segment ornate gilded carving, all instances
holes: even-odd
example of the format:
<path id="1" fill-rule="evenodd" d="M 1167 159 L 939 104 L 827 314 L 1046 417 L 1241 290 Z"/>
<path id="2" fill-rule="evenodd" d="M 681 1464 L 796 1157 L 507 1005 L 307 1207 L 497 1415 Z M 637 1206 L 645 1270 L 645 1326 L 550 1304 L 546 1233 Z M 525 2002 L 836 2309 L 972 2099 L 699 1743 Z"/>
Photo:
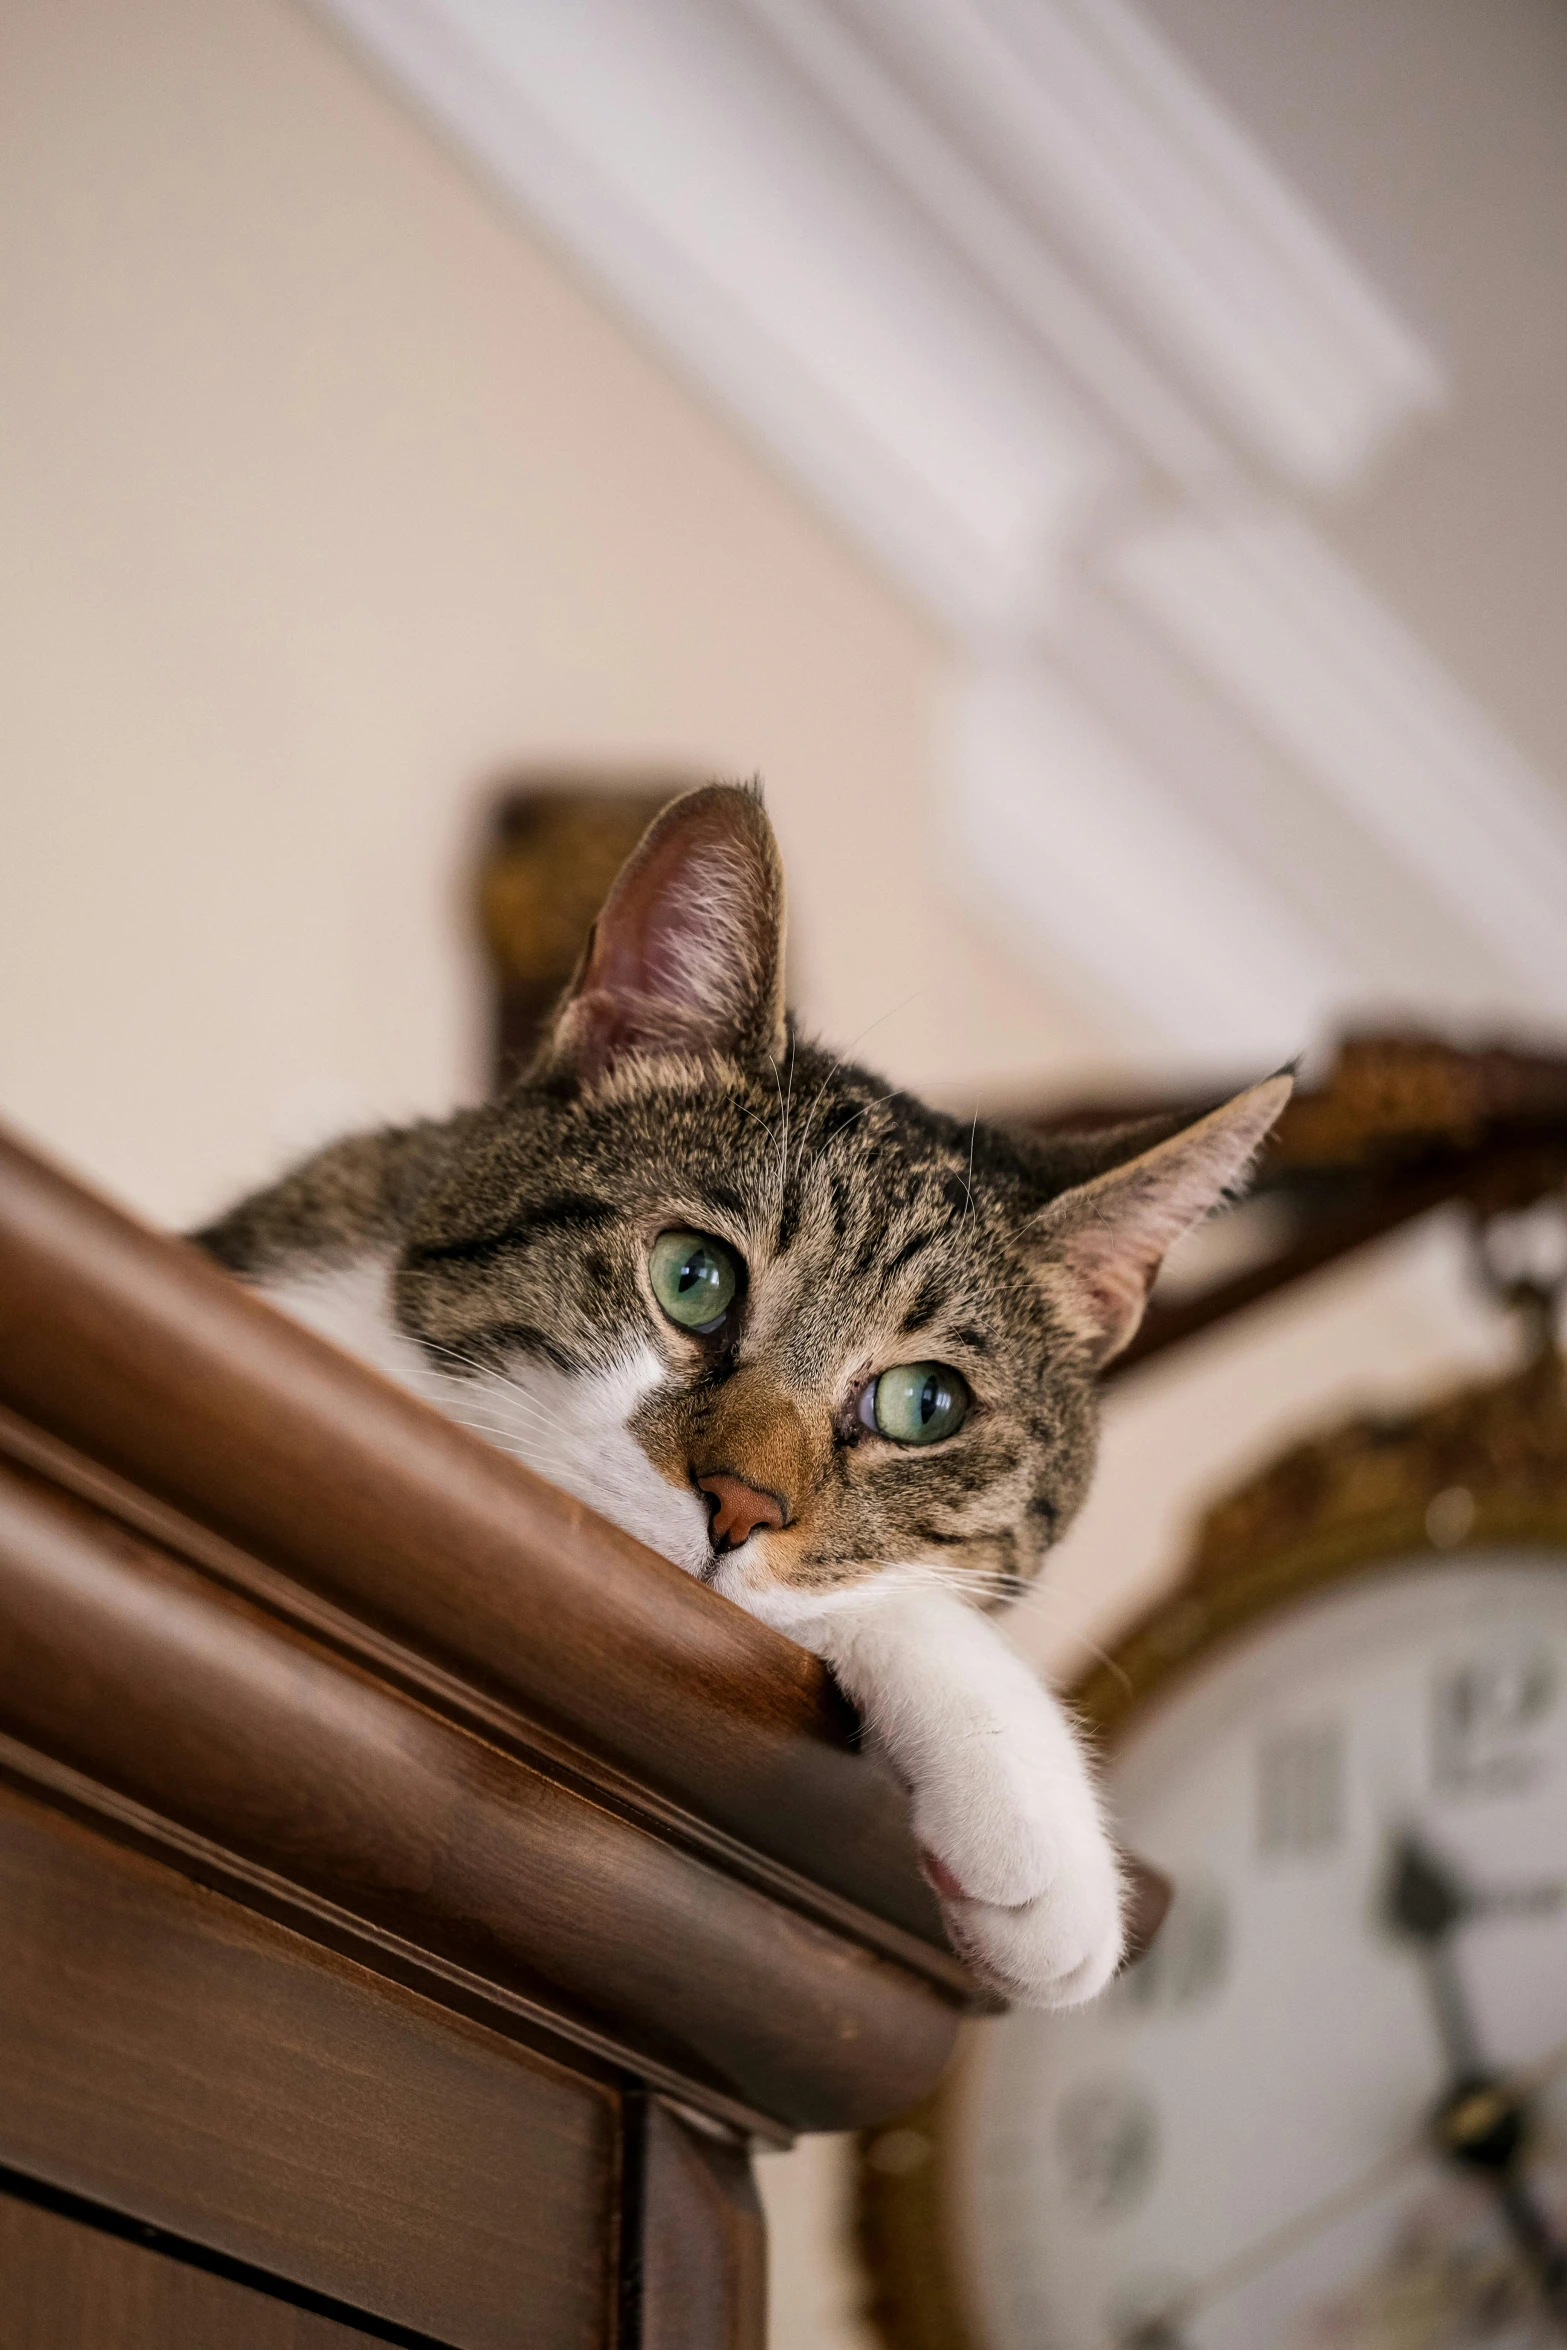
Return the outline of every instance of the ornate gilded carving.
<path id="1" fill-rule="evenodd" d="M 1298 1092 L 1282 1119 L 1267 1161 L 1269 1173 L 1314 1169 L 1351 1169 L 1434 1151 L 1469 1151 L 1488 1139 L 1496 1129 L 1561 1123 L 1567 1116 L 1567 1060 L 1497 1047 L 1466 1051 L 1432 1035 L 1409 1034 L 1349 1036 L 1342 1042 L 1329 1077 L 1318 1087 Z"/>
<path id="2" fill-rule="evenodd" d="M 1311 1589 L 1395 1556 L 1488 1543 L 1559 1542 L 1567 1538 L 1567 1401 L 1561 1357 L 1548 1349 L 1503 1382 L 1467 1386 L 1414 1414 L 1361 1416 L 1341 1428 L 1293 1447 L 1207 1514 L 1177 1589 L 1077 1691 L 1078 1704 L 1104 1731 L 1111 1731 L 1171 1673 L 1190 1663 L 1214 1641 Z"/>

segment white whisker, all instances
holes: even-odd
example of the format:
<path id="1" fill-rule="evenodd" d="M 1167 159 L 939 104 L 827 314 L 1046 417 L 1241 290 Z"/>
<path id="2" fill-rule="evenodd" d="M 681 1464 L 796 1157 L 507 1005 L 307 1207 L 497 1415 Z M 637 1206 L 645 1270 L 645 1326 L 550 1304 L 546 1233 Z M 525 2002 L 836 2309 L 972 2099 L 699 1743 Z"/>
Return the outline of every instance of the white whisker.
<path id="1" fill-rule="evenodd" d="M 501 1431 L 448 1414 L 455 1424 L 479 1435 L 487 1445 L 537 1470 L 542 1457 Z"/>
<path id="2" fill-rule="evenodd" d="M 779 1122 L 778 1126 L 780 1207 L 783 1201 L 787 1179 L 788 1115 L 782 1082 L 775 1057 L 769 1052 L 769 1061 L 773 1071 L 779 1104 Z M 791 1038 L 791 1091 L 793 1067 L 793 1042 Z"/>
<path id="3" fill-rule="evenodd" d="M 486 1374 L 493 1368 L 456 1349 L 422 1336 L 417 1342 L 425 1354 L 439 1354 L 456 1363 L 475 1374 Z M 452 1374 L 436 1374 L 448 1376 Z"/>
<path id="4" fill-rule="evenodd" d="M 566 1427 L 569 1423 L 540 1403 L 524 1389 L 510 1382 L 500 1382 L 501 1392 L 480 1385 L 477 1380 L 459 1379 L 448 1373 L 433 1371 L 426 1376 L 451 1391 L 453 1406 L 460 1402 L 467 1409 L 486 1408 L 499 1424 L 506 1425 L 510 1418 L 522 1413 L 530 1415 L 542 1425 Z"/>
<path id="5" fill-rule="evenodd" d="M 421 1343 L 427 1353 L 436 1352 L 465 1367 L 463 1377 L 434 1364 L 426 1365 L 425 1377 L 444 1382 L 469 1402 L 485 1401 L 502 1414 L 523 1410 L 530 1412 L 541 1425 L 558 1427 L 569 1433 L 570 1421 L 541 1402 L 526 1386 L 505 1371 L 427 1339 Z"/>
<path id="6" fill-rule="evenodd" d="M 733 1105 L 740 1110 L 741 1114 L 759 1126 L 766 1137 L 770 1150 L 777 1137 L 777 1129 L 746 1103 L 737 1103 Z"/>
<path id="7" fill-rule="evenodd" d="M 440 1404 L 443 1416 L 478 1433 L 486 1435 L 503 1444 L 518 1442 L 525 1436 L 532 1436 L 547 1442 L 555 1441 L 560 1432 L 544 1423 L 518 1425 L 494 1417 L 475 1417 L 445 1404 Z"/>
<path id="8" fill-rule="evenodd" d="M 799 1160 L 803 1165 L 804 1149 L 815 1112 L 832 1080 L 849 1056 L 869 1034 L 928 990 L 923 986 L 912 991 L 864 1027 L 835 1058 L 813 1097 L 800 1131 Z"/>
<path id="9" fill-rule="evenodd" d="M 476 1429 L 488 1429 L 505 1438 L 517 1437 L 526 1432 L 519 1422 L 519 1416 L 510 1416 L 502 1412 L 476 1412 L 453 1399 L 449 1402 L 441 1401 L 437 1407 L 449 1418 Z M 534 1423 L 534 1433 L 552 1436 L 558 1432 L 554 1426 L 541 1420 Z"/>
<path id="10" fill-rule="evenodd" d="M 835 1142 L 862 1116 L 871 1109 L 894 1097 L 898 1089 L 890 1088 L 886 1093 L 865 1103 L 849 1118 L 833 1130 L 830 1141 Z"/>
<path id="11" fill-rule="evenodd" d="M 796 1052 L 796 1038 L 791 1030 L 788 1079 L 786 1088 L 780 1171 L 780 1204 L 786 1194 L 788 1178 L 788 1158 L 789 1120 L 792 1109 L 792 1091 Z"/>
<path id="12" fill-rule="evenodd" d="M 1058 1606 L 1064 1605 L 1075 1612 L 1076 1620 L 1073 1626 L 1073 1635 L 1096 1661 L 1111 1673 L 1129 1695 L 1133 1686 L 1129 1677 L 1110 1652 L 1097 1642 L 1083 1627 L 1089 1604 L 1077 1594 L 1064 1591 L 1059 1587 L 1042 1580 L 1030 1585 L 1020 1604 L 1032 1605 L 1036 1600 L 1050 1600 Z"/>

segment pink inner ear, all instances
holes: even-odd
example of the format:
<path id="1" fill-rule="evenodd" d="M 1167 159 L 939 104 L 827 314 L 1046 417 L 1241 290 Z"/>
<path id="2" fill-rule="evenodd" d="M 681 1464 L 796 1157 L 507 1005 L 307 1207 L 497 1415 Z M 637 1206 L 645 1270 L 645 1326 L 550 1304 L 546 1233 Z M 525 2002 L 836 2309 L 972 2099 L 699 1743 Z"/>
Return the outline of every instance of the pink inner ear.
<path id="1" fill-rule="evenodd" d="M 1141 1319 L 1163 1256 L 1159 1249 L 1144 1253 L 1136 1235 L 1112 1230 L 1099 1234 L 1090 1229 L 1077 1232 L 1068 1259 L 1099 1343 L 1112 1353 L 1129 1340 Z"/>
<path id="2" fill-rule="evenodd" d="M 620 887 L 598 924 L 584 990 L 621 999 L 629 1012 L 640 998 L 671 999 L 678 995 L 682 960 L 676 943 L 682 932 L 699 928 L 691 872 L 698 841 L 673 833 L 655 848 L 641 868 Z"/>
<path id="3" fill-rule="evenodd" d="M 1133 1336 L 1161 1261 L 1173 1243 L 1216 1203 L 1243 1174 L 1290 1094 L 1289 1077 L 1268 1079 L 1120 1167 L 1112 1167 L 1061 1197 L 1045 1211 L 1042 1225 L 1053 1255 L 1059 1294 L 1069 1314 L 1103 1362 Z"/>
<path id="4" fill-rule="evenodd" d="M 1119 1255 L 1107 1249 L 1102 1256 L 1088 1258 L 1083 1267 L 1084 1286 L 1102 1309 L 1107 1322 L 1116 1322 L 1128 1315 L 1141 1316 L 1159 1269 L 1161 1259 L 1157 1254 L 1142 1259 L 1130 1253 Z"/>
<path id="5" fill-rule="evenodd" d="M 783 908 L 770 832 L 754 797 L 730 787 L 707 787 L 667 809 L 618 880 L 596 924 L 581 981 L 558 1019 L 554 1043 L 555 1065 L 595 1077 L 635 1052 L 765 1051 L 782 1017 L 776 994 Z"/>

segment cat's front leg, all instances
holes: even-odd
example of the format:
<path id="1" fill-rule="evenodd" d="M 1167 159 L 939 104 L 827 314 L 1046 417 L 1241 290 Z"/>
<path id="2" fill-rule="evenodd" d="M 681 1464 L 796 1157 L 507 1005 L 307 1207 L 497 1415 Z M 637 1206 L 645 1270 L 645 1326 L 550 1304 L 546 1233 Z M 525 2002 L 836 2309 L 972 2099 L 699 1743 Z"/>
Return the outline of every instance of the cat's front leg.
<path id="1" fill-rule="evenodd" d="M 952 1595 L 889 1570 L 862 1591 L 777 1621 L 827 1660 L 911 1794 L 914 1826 L 953 1941 L 981 1972 L 1019 2001 L 1055 2006 L 1089 1999 L 1112 1977 L 1125 1952 L 1125 1888 L 1086 1757 L 1064 1711 L 992 1624 Z"/>

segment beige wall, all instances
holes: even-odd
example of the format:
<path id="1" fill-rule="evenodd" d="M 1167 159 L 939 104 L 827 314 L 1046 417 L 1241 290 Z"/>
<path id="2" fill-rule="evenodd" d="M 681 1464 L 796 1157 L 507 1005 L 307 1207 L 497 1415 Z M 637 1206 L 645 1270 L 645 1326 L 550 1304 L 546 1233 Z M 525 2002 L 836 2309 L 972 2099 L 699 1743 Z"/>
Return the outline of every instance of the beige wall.
<path id="1" fill-rule="evenodd" d="M 476 1082 L 481 1016 L 462 882 L 487 779 L 529 758 L 616 759 L 764 774 L 793 875 L 804 1009 L 845 1041 L 913 994 L 865 1043 L 905 1081 L 953 1092 L 1022 1087 L 1094 1054 L 1092 1025 L 1052 1001 L 945 898 L 928 806 L 927 747 L 944 658 L 928 628 L 652 359 L 322 29 L 285 0 L 11 0 L 0 16 L 0 1112 L 158 1218 L 187 1220 L 327 1126 L 443 1105 Z"/>

